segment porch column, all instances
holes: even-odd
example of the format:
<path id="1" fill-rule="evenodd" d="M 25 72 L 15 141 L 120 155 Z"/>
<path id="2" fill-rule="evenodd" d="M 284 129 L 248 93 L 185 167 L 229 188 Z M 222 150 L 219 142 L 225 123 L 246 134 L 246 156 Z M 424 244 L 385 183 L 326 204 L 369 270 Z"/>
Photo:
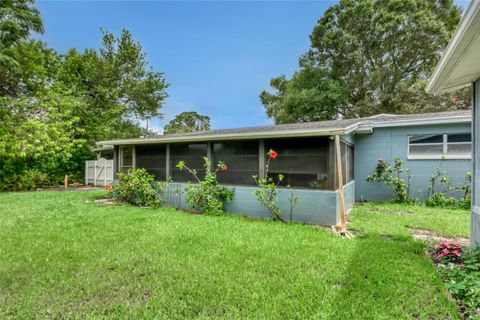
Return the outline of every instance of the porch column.
<path id="1" fill-rule="evenodd" d="M 172 173 L 171 166 L 170 147 L 170 144 L 166 144 L 166 180 L 168 182 L 171 177 L 171 171 Z"/>
<path id="2" fill-rule="evenodd" d="M 265 178 L 265 155 L 265 151 L 264 140 L 259 140 L 259 179 L 261 179 Z"/>
<path id="3" fill-rule="evenodd" d="M 335 137 L 336 163 L 338 178 L 338 184 L 340 200 L 341 225 L 336 227 L 340 227 L 343 233 L 346 225 L 345 201 L 344 199 L 343 176 L 343 170 L 342 166 L 341 149 L 340 138 L 337 134 Z"/>
<path id="4" fill-rule="evenodd" d="M 480 245 L 480 194 L 479 196 L 480 188 L 480 79 L 479 79 L 472 84 L 472 92 L 473 95 L 472 100 L 472 161 L 473 165 L 472 178 L 472 198 L 471 221 L 471 234 L 470 241 L 472 247 Z"/>

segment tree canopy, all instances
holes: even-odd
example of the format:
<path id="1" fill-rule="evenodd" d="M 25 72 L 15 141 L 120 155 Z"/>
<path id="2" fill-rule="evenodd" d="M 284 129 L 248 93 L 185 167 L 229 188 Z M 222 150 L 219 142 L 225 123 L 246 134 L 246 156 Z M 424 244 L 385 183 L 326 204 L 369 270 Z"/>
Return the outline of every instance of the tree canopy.
<path id="1" fill-rule="evenodd" d="M 196 112 L 183 112 L 175 116 L 175 118 L 165 125 L 164 130 L 164 134 L 186 133 L 190 132 L 201 131 L 205 131 L 210 129 L 210 118 L 207 116 L 201 115 Z"/>
<path id="2" fill-rule="evenodd" d="M 30 37 L 32 32 L 43 32 L 43 25 L 38 11 L 33 6 L 33 1 L 0 1 L 0 189 L 13 188 L 26 176 L 31 177 L 33 172 L 47 174 L 47 182 L 56 183 L 66 174 L 71 175 L 73 180 L 82 180 L 84 161 L 93 156 L 90 148 L 96 141 L 115 137 L 128 138 L 150 134 L 138 124 L 141 119 L 163 116 L 160 111 L 167 96 L 166 90 L 168 86 L 162 73 L 153 71 L 147 61 L 141 45 L 134 40 L 130 32 L 125 30 L 118 36 L 103 31 L 103 41 L 100 50 L 88 49 L 81 53 L 72 48 L 65 54 L 60 54 L 43 43 Z"/>
<path id="3" fill-rule="evenodd" d="M 435 97 L 425 93 L 426 83 L 442 52 L 460 20 L 460 9 L 453 5 L 453 0 L 365 0 L 357 1 L 343 0 L 328 9 L 310 34 L 311 46 L 309 51 L 300 58 L 300 69 L 289 79 L 283 76 L 272 79 L 271 85 L 275 92 L 262 91 L 260 98 L 269 116 L 274 118 L 277 123 L 297 122 L 341 118 L 359 117 L 382 113 L 410 113 L 451 110 L 469 107 L 469 94 L 464 90 L 454 95 Z"/>

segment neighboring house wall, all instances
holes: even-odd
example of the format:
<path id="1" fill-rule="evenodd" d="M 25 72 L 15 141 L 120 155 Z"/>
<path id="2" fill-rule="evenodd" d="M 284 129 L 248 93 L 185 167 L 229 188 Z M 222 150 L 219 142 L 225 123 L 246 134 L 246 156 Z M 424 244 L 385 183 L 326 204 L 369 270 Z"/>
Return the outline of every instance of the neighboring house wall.
<path id="1" fill-rule="evenodd" d="M 339 191 L 298 189 L 292 189 L 278 188 L 278 204 L 282 211 L 285 220 L 289 220 L 290 212 L 290 198 L 293 193 L 298 199 L 297 205 L 292 212 L 292 220 L 296 222 L 330 226 L 335 225 L 341 222 L 340 218 Z M 228 186 L 228 188 L 234 189 L 234 197 L 232 202 L 226 205 L 226 212 L 234 214 L 239 214 L 251 217 L 266 218 L 271 218 L 270 214 L 256 198 L 253 194 L 255 187 L 239 186 Z M 164 195 L 169 205 L 183 209 L 189 209 L 188 205 L 185 201 L 185 195 L 184 190 L 186 183 L 170 183 L 166 194 Z M 352 209 L 354 201 L 354 188 L 355 182 L 353 180 L 344 186 L 345 201 L 345 205 L 347 213 Z"/>
<path id="2" fill-rule="evenodd" d="M 432 134 L 465 133 L 470 132 L 470 124 L 449 124 L 447 125 L 434 125 L 412 126 L 385 128 L 374 128 L 373 134 L 359 134 L 355 136 L 355 153 L 354 157 L 355 169 L 355 197 L 356 201 L 364 200 L 373 201 L 378 201 L 391 199 L 392 195 L 391 191 L 383 184 L 378 182 L 367 182 L 366 177 L 373 173 L 379 159 L 383 159 L 392 163 L 395 157 L 400 157 L 404 162 L 404 167 L 410 167 L 412 179 L 411 186 L 411 196 L 417 196 L 422 197 L 427 189 L 431 175 L 435 173 L 436 167 L 440 164 L 454 185 L 459 185 L 463 184 L 467 171 L 472 171 L 472 164 L 471 160 L 421 160 L 418 159 L 412 160 L 407 159 L 408 149 L 408 136 L 415 134 Z"/>

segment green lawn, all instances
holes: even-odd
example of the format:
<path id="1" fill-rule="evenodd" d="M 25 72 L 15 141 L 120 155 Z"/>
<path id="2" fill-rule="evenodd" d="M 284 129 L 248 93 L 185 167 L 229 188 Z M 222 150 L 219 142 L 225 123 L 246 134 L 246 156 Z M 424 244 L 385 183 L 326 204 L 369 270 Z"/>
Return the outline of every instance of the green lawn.
<path id="1" fill-rule="evenodd" d="M 470 229 L 470 212 L 466 210 L 458 209 L 433 208 L 419 205 L 410 205 L 394 203 L 367 203 L 357 205 L 350 218 L 351 222 L 349 228 L 364 232 L 367 234 L 377 234 L 399 236 L 410 236 L 408 227 L 413 228 L 430 230 L 440 235 L 455 237 L 469 237 Z"/>
<path id="2" fill-rule="evenodd" d="M 448 300 L 444 287 L 432 264 L 424 254 L 424 245 L 407 237 L 382 237 L 380 228 L 372 227 L 377 222 L 388 223 L 398 218 L 387 219 L 369 214 L 365 205 L 354 212 L 355 226 L 364 229 L 364 236 L 353 239 L 340 238 L 325 230 L 309 226 L 249 220 L 236 216 L 214 217 L 191 215 L 171 209 L 144 209 L 127 206 L 100 206 L 92 201 L 104 193 L 98 192 L 48 192 L 0 194 L 0 318 L 147 318 L 308 319 L 456 319 L 455 304 Z M 384 229 L 389 233 L 405 234 L 399 229 L 406 224 L 403 220 L 393 227 Z M 464 221 L 464 212 L 446 213 L 454 221 Z M 460 228 L 451 232 L 460 234 L 466 231 Z M 411 220 L 422 225 L 421 218 Z M 431 209 L 432 215 L 443 216 Z M 440 231 L 448 227 L 438 226 Z"/>

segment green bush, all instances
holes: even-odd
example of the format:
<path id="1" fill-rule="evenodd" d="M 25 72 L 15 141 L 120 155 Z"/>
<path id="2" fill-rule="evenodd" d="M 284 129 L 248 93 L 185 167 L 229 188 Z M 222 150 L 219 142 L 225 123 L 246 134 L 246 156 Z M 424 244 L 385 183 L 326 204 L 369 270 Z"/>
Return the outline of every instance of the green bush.
<path id="1" fill-rule="evenodd" d="M 48 175 L 35 169 L 28 169 L 18 174 L 14 174 L 7 179 L 3 181 L 2 185 L 2 189 L 8 191 L 27 191 L 36 190 L 40 186 L 48 183 Z"/>
<path id="2" fill-rule="evenodd" d="M 402 160 L 398 157 L 394 159 L 394 163 L 392 166 L 389 162 L 382 160 L 384 159 L 379 159 L 374 173 L 371 175 L 367 176 L 366 181 L 371 182 L 382 182 L 388 186 L 392 191 L 394 195 L 395 201 L 401 203 L 408 203 L 413 201 L 410 197 L 410 185 L 411 177 L 409 168 L 404 169 Z M 403 175 L 404 171 L 406 175 L 406 181 Z"/>
<path id="3" fill-rule="evenodd" d="M 424 203 L 428 206 L 435 207 L 449 207 L 469 209 L 471 206 L 471 184 L 472 174 L 471 172 L 467 172 L 464 183 L 459 187 L 453 186 L 450 181 L 446 176 L 446 171 L 441 168 L 442 167 L 438 165 L 436 174 L 433 174 L 430 179 L 431 184 L 428 188 L 427 197 Z M 461 198 L 457 198 L 450 195 L 453 192 L 463 192 L 463 196 Z M 435 190 L 435 186 L 439 182 L 440 186 L 440 190 Z"/>
<path id="4" fill-rule="evenodd" d="M 149 174 L 145 169 L 141 168 L 142 169 L 129 169 L 127 173 L 119 173 L 118 176 L 119 181 L 113 185 L 111 193 L 113 198 L 119 201 L 129 203 L 138 206 L 159 206 L 164 203 L 160 193 L 164 192 L 166 188 L 166 184 L 155 181 L 153 176 Z"/>
<path id="5" fill-rule="evenodd" d="M 204 156 L 204 165 L 206 169 L 206 174 L 203 180 L 198 177 L 196 170 L 191 169 L 186 165 L 184 161 L 180 161 L 176 166 L 181 170 L 186 170 L 192 174 L 196 178 L 197 182 L 196 184 L 188 183 L 185 189 L 185 199 L 191 208 L 209 215 L 220 215 L 224 214 L 224 206 L 225 202 L 231 202 L 233 198 L 233 190 L 230 190 L 226 187 L 219 184 L 215 174 L 220 170 L 225 172 L 228 168 L 225 163 L 219 162 L 215 171 L 210 171 L 210 161 Z"/>

